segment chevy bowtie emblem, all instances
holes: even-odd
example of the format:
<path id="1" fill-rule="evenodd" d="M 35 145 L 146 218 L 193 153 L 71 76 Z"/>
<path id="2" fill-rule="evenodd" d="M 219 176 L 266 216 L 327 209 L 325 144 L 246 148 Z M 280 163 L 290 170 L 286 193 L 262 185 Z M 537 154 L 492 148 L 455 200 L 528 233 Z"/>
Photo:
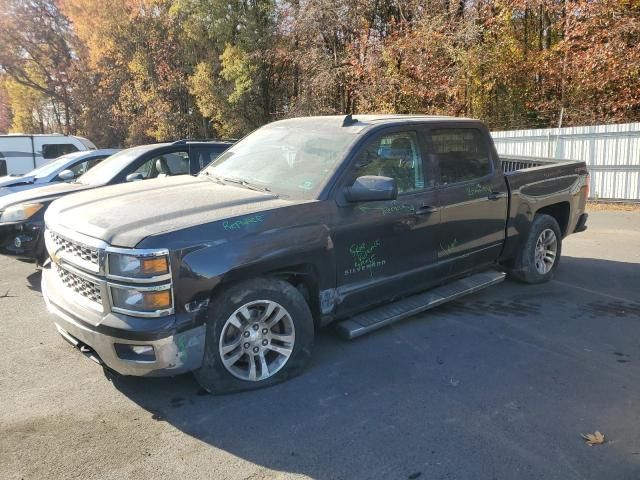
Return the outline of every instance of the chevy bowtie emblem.
<path id="1" fill-rule="evenodd" d="M 50 254 L 52 262 L 60 266 L 61 258 L 58 254 L 59 251 L 60 253 L 61 248 L 59 248 Z"/>

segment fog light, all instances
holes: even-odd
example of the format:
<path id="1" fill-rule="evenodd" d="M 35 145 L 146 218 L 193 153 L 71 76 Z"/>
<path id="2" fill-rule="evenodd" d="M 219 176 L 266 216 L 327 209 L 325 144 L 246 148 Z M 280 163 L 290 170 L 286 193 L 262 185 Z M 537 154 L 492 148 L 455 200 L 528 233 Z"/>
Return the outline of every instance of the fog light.
<path id="1" fill-rule="evenodd" d="M 153 347 L 151 346 L 139 346 L 135 345 L 137 346 L 132 346 L 131 348 L 136 354 L 140 355 L 153 353 Z"/>
<path id="2" fill-rule="evenodd" d="M 33 241 L 32 237 L 21 235 L 19 236 L 15 237 L 14 242 L 13 242 L 15 247 L 19 249 L 20 248 L 26 243 Z"/>
<path id="3" fill-rule="evenodd" d="M 140 361 L 155 361 L 155 354 L 153 346 L 149 345 L 140 345 L 122 344 L 116 343 L 114 346 L 118 357 L 125 360 Z"/>

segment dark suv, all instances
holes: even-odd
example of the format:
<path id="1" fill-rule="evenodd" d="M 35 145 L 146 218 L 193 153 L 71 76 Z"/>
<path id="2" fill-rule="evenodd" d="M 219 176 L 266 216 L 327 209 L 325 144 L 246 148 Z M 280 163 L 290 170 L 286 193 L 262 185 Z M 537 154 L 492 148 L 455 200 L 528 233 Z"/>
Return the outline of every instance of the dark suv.
<path id="1" fill-rule="evenodd" d="M 69 194 L 105 186 L 148 179 L 188 174 L 195 175 L 233 144 L 226 141 L 202 142 L 180 140 L 176 142 L 138 146 L 123 150 L 103 161 L 71 183 L 63 183 L 8 195 L 0 198 L 0 254 L 14 256 L 22 260 L 41 262 L 47 257 L 43 238 L 44 212 L 52 201 Z"/>

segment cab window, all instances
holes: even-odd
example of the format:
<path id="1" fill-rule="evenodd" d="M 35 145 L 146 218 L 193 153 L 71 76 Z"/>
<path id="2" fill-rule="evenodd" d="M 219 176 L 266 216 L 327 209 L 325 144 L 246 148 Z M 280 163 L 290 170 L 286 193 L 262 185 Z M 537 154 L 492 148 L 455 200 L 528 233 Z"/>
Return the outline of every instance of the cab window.
<path id="1" fill-rule="evenodd" d="M 423 189 L 425 185 L 421 155 L 416 133 L 411 131 L 394 133 L 381 136 L 369 142 L 356 159 L 352 181 L 361 176 L 369 175 L 390 177 L 396 180 L 399 193 L 405 193 Z"/>
<path id="2" fill-rule="evenodd" d="M 448 184 L 467 181 L 483 177 L 491 172 L 489 156 L 485 141 L 479 130 L 470 128 L 453 128 L 449 129 L 435 129 L 431 131 L 432 147 L 439 167 L 442 184 Z"/>

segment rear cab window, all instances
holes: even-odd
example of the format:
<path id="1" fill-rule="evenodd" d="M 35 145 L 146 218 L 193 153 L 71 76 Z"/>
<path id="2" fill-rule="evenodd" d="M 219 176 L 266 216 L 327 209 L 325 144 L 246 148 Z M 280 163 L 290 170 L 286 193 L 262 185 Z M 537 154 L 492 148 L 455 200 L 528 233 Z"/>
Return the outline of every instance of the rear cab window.
<path id="1" fill-rule="evenodd" d="M 482 132 L 475 128 L 443 128 L 431 130 L 431 147 L 440 172 L 440 183 L 445 185 L 464 182 L 484 177 L 490 174 L 492 170 L 488 148 Z"/>

